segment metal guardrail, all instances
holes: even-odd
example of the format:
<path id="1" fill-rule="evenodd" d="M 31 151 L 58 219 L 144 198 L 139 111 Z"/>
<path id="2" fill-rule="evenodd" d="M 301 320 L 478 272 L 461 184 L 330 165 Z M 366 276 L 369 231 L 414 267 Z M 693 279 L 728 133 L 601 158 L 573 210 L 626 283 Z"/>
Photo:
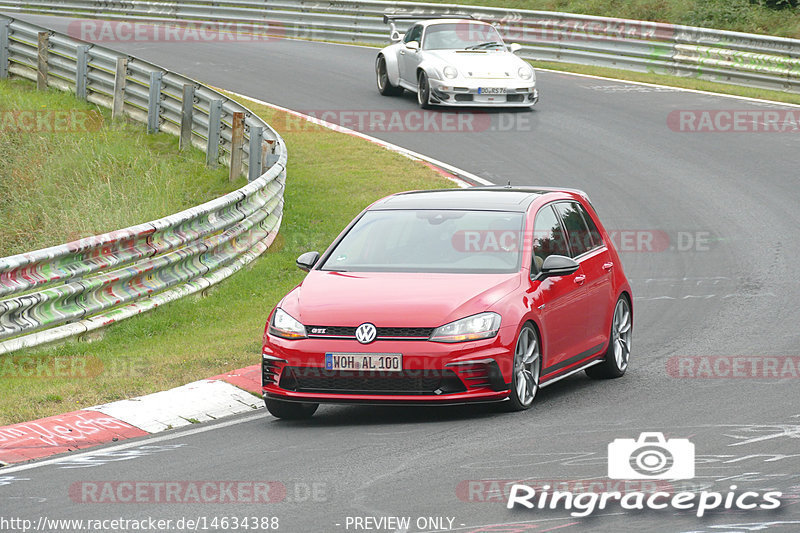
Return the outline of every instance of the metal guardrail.
<path id="1" fill-rule="evenodd" d="M 582 64 L 690 77 L 724 83 L 800 93 L 800 40 L 660 23 L 540 11 L 518 10 L 449 4 L 434 4 L 364 0 L 193 0 L 169 2 L 138 0 L 26 0 L 0 0 L 0 10 L 12 10 L 56 15 L 142 22 L 186 22 L 215 21 L 220 31 L 257 31 L 276 36 L 377 44 L 387 44 L 388 29 L 380 19 L 384 13 L 430 14 L 470 14 L 476 18 L 494 22 L 507 41 L 522 44 L 521 56 L 527 59 Z"/>
<path id="2" fill-rule="evenodd" d="M 282 137 L 251 111 L 207 86 L 148 62 L 0 15 L 0 78 L 15 77 L 44 81 L 46 85 L 76 92 L 78 96 L 105 107 L 113 107 L 137 121 L 147 124 L 150 130 L 180 134 L 182 119 L 185 125 L 183 138 L 207 152 L 213 165 L 220 159 L 244 161 L 250 179 L 247 185 L 220 198 L 161 219 L 42 250 L 0 258 L 0 354 L 88 332 L 206 288 L 236 272 L 267 249 L 275 237 L 281 224 L 287 153 Z M 245 120 L 243 147 L 232 143 L 232 121 L 243 112 Z M 123 76 L 114 77 L 119 66 Z"/>

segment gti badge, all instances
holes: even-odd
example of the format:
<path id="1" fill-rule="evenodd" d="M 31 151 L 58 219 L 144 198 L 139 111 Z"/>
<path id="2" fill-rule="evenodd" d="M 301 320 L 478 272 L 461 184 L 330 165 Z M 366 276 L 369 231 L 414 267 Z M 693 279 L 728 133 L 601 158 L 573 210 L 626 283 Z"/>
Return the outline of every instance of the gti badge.
<path id="1" fill-rule="evenodd" d="M 376 337 L 377 332 L 376 328 L 373 324 L 369 323 L 364 323 L 359 326 L 356 330 L 355 334 L 356 338 L 360 343 L 364 344 L 368 344 L 374 341 Z"/>

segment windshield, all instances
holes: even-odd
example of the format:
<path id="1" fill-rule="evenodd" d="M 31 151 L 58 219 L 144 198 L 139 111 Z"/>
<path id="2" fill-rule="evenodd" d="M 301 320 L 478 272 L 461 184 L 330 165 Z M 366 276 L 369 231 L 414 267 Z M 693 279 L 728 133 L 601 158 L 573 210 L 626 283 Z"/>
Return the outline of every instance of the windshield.
<path id="1" fill-rule="evenodd" d="M 321 269 L 325 271 L 368 272 L 432 272 L 455 273 L 511 273 L 519 270 L 521 254 L 520 246 L 523 221 L 523 213 L 488 211 L 433 210 L 378 210 L 366 212 L 349 231 L 327 258 Z"/>
<path id="2" fill-rule="evenodd" d="M 448 23 L 434 24 L 427 27 L 424 39 L 423 48 L 429 50 L 460 49 L 494 49 L 503 47 L 503 41 L 496 29 L 492 25 L 472 22 L 460 22 L 456 23 Z"/>

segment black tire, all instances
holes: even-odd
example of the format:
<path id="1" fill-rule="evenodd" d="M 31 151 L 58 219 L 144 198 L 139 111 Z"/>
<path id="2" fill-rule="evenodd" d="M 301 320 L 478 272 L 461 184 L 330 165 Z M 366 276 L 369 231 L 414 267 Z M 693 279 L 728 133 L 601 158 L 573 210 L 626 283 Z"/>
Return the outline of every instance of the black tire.
<path id="1" fill-rule="evenodd" d="M 310 418 L 317 410 L 319 404 L 313 403 L 287 402 L 268 398 L 265 401 L 266 407 L 270 413 L 277 418 L 292 420 L 305 419 Z"/>
<path id="2" fill-rule="evenodd" d="M 510 412 L 528 410 L 532 405 L 539 388 L 539 381 L 541 373 L 541 347 L 538 334 L 534 326 L 527 322 L 521 329 L 516 342 L 513 365 L 511 388 L 508 400 L 502 403 L 503 409 Z"/>
<path id="3" fill-rule="evenodd" d="M 405 90 L 401 87 L 395 86 L 389 81 L 385 58 L 383 56 L 379 56 L 376 62 L 376 76 L 379 93 L 384 96 L 400 96 Z"/>
<path id="4" fill-rule="evenodd" d="M 631 341 L 633 329 L 632 312 L 628 298 L 623 295 L 617 300 L 614 309 L 608 347 L 603 362 L 586 369 L 586 374 L 592 379 L 609 379 L 618 378 L 624 375 L 628 367 L 631 348 Z"/>
<path id="5" fill-rule="evenodd" d="M 430 85 L 427 76 L 424 71 L 420 71 L 418 75 L 418 80 L 417 99 L 419 106 L 423 109 L 431 109 L 430 100 Z"/>

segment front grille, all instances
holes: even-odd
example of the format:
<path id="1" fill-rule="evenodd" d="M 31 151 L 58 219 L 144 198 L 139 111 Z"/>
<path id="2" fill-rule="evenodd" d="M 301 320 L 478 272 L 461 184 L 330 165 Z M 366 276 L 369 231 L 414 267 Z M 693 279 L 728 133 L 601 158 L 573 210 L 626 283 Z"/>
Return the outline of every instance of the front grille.
<path id="1" fill-rule="evenodd" d="M 317 368 L 292 367 L 284 369 L 281 375 L 280 388 L 297 392 L 320 393 L 386 394 L 417 395 L 437 395 L 464 392 L 466 388 L 453 371 L 447 370 L 410 370 L 399 372 L 384 372 L 334 371 Z"/>
<path id="2" fill-rule="evenodd" d="M 522 102 L 524 98 L 524 95 L 516 95 L 510 94 L 508 95 L 507 96 L 507 102 Z"/>
<path id="3" fill-rule="evenodd" d="M 456 101 L 473 101 L 473 95 L 471 94 L 456 94 L 454 97 Z"/>
<path id="4" fill-rule="evenodd" d="M 387 339 L 428 339 L 433 332 L 433 328 L 387 327 L 377 327 L 377 333 L 376 340 Z M 314 337 L 327 338 L 332 337 L 355 338 L 356 327 L 329 326 L 307 326 L 308 337 Z"/>

